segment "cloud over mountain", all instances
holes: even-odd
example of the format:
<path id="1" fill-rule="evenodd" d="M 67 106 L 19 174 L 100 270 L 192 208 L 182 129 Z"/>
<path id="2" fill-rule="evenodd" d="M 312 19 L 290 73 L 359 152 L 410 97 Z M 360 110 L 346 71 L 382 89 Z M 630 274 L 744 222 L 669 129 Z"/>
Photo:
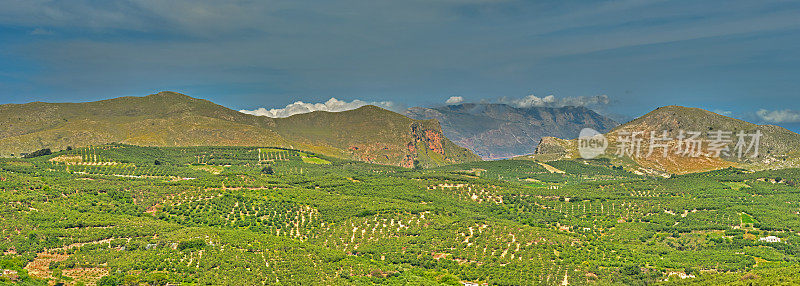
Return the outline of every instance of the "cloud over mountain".
<path id="1" fill-rule="evenodd" d="M 349 102 L 332 98 L 323 103 L 307 103 L 302 101 L 298 101 L 290 104 L 283 108 L 279 108 L 267 109 L 262 107 L 254 110 L 239 110 L 243 113 L 259 116 L 265 116 L 275 118 L 282 118 L 291 116 L 297 114 L 307 113 L 316 111 L 340 112 L 358 108 L 367 105 L 373 105 L 387 109 L 395 110 L 399 107 L 394 103 L 389 101 L 375 102 L 368 102 L 357 99 Z"/>
<path id="2" fill-rule="evenodd" d="M 792 110 L 788 109 L 782 110 L 771 110 L 761 109 L 755 113 L 759 118 L 765 121 L 773 123 L 795 123 L 800 122 L 800 111 Z"/>
<path id="3" fill-rule="evenodd" d="M 541 98 L 532 94 L 522 98 L 510 98 L 504 97 L 499 100 L 500 102 L 522 108 L 535 107 L 553 107 L 576 106 L 582 106 L 586 107 L 595 106 L 601 106 L 609 104 L 610 100 L 607 95 L 587 96 L 569 97 L 557 98 L 553 95 L 549 95 Z"/>
<path id="4" fill-rule="evenodd" d="M 460 96 L 452 96 L 446 100 L 446 104 L 458 104 L 464 102 L 464 98 Z"/>

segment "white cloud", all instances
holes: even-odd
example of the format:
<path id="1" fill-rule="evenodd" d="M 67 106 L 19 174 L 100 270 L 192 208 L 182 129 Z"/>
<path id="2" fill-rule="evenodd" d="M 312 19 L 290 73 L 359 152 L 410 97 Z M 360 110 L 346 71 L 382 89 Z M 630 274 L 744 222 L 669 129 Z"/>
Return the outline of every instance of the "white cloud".
<path id="1" fill-rule="evenodd" d="M 800 111 L 792 110 L 788 109 L 782 110 L 769 110 L 761 109 L 756 112 L 757 116 L 765 121 L 773 123 L 795 123 L 800 122 Z"/>
<path id="2" fill-rule="evenodd" d="M 464 98 L 460 96 L 452 96 L 446 100 L 446 104 L 458 104 L 463 102 L 464 100 Z"/>
<path id="3" fill-rule="evenodd" d="M 367 105 L 373 105 L 392 110 L 396 110 L 400 108 L 392 102 L 387 101 L 377 102 L 368 102 L 356 99 L 350 102 L 339 100 L 335 98 L 332 98 L 323 103 L 306 103 L 302 101 L 298 101 L 288 105 L 283 108 L 279 108 L 267 109 L 262 107 L 254 110 L 239 110 L 243 113 L 259 116 L 265 116 L 275 118 L 282 118 L 291 116 L 297 114 L 307 113 L 315 111 L 341 112 L 358 108 Z"/>
<path id="4" fill-rule="evenodd" d="M 721 115 L 730 117 L 733 116 L 733 112 L 731 111 L 724 110 L 718 109 L 714 109 L 713 112 Z"/>
<path id="5" fill-rule="evenodd" d="M 30 32 L 31 35 L 53 35 L 53 32 L 49 30 L 41 28 L 37 28 Z"/>
<path id="6" fill-rule="evenodd" d="M 575 106 L 597 106 L 606 105 L 610 103 L 608 95 L 586 96 L 558 98 L 552 95 L 549 95 L 541 98 L 534 95 L 529 95 L 523 98 L 501 98 L 500 102 L 522 108 L 535 107 L 552 107 Z"/>
<path id="7" fill-rule="evenodd" d="M 522 108 L 530 107 L 534 107 L 547 106 L 551 105 L 555 102 L 555 98 L 552 94 L 543 98 L 540 98 L 534 95 L 529 95 L 521 99 L 515 99 L 510 102 L 517 107 L 524 107 Z"/>

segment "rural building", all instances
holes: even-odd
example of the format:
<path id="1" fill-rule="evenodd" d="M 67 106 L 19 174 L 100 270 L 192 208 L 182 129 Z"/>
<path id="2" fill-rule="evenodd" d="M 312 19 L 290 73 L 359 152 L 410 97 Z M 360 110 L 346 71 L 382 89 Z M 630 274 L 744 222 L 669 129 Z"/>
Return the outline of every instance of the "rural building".
<path id="1" fill-rule="evenodd" d="M 775 236 L 766 236 L 768 237 L 763 237 L 759 239 L 759 240 L 763 242 L 767 242 L 772 243 L 781 242 L 781 239 Z"/>

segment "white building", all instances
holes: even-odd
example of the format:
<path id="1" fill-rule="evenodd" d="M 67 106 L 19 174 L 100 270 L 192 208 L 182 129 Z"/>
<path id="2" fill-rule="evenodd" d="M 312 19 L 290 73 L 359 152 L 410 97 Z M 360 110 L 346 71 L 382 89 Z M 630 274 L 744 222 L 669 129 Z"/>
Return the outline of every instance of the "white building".
<path id="1" fill-rule="evenodd" d="M 781 242 L 781 239 L 775 236 L 766 236 L 768 237 L 763 237 L 759 239 L 759 240 L 763 242 L 767 242 L 772 243 Z"/>

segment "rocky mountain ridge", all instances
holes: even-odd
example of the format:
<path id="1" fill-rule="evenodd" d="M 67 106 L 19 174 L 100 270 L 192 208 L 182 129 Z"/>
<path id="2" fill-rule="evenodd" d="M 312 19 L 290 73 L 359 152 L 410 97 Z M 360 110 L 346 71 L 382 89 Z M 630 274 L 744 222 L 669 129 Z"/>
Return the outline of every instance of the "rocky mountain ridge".
<path id="1" fill-rule="evenodd" d="M 468 148 L 484 159 L 499 159 L 534 153 L 539 140 L 543 137 L 548 136 L 564 138 L 576 138 L 580 130 L 587 127 L 606 132 L 617 126 L 616 122 L 584 107 L 539 107 L 519 108 L 504 104 L 480 103 L 464 103 L 431 108 L 417 107 L 410 108 L 406 111 L 406 115 L 415 119 L 435 119 L 439 121 L 446 136 L 458 145 Z"/>

